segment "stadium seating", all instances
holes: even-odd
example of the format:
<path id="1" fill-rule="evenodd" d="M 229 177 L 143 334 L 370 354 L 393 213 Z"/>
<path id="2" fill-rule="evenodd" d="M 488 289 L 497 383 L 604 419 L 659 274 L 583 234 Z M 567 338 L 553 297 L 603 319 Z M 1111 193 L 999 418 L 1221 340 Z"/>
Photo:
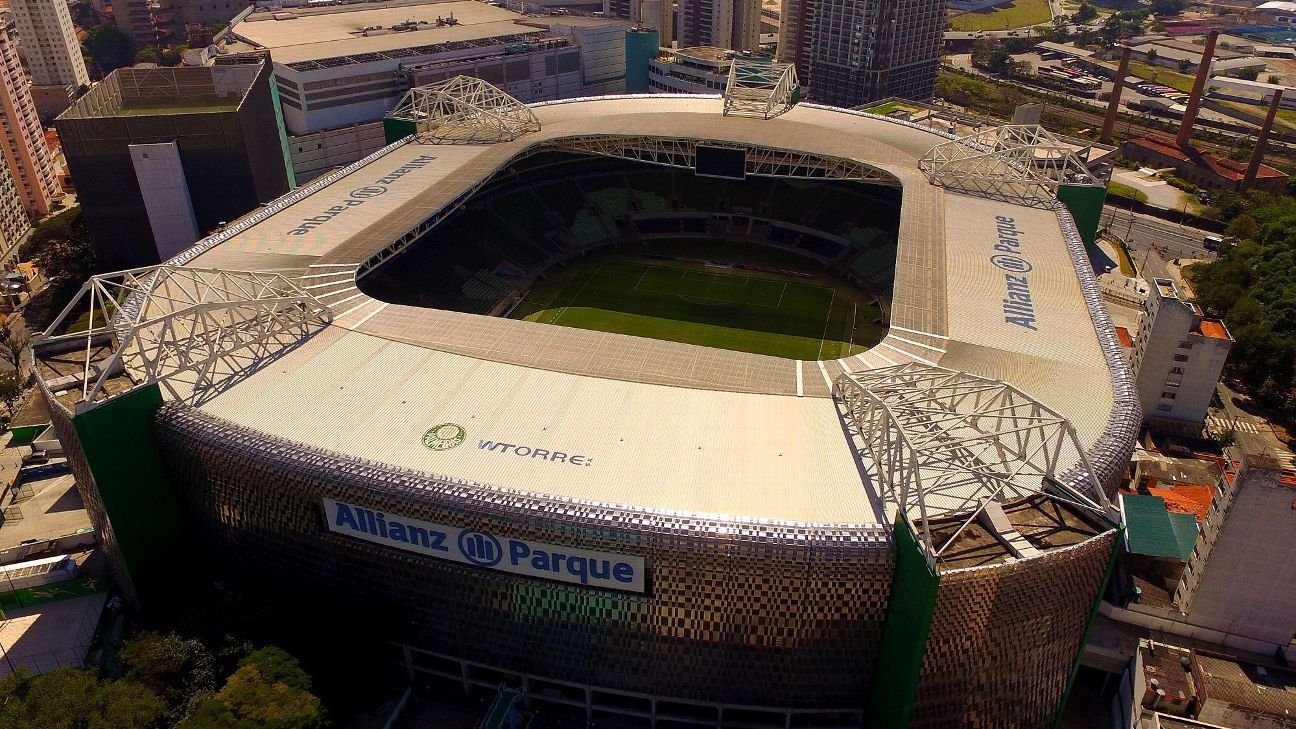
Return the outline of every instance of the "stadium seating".
<path id="1" fill-rule="evenodd" d="M 870 287 L 887 286 L 894 270 L 895 242 L 886 233 L 898 225 L 899 191 L 850 183 L 753 177 L 742 181 L 700 177 L 688 171 L 653 167 L 616 159 L 544 151 L 519 161 L 486 184 L 466 206 L 427 234 L 398 259 L 400 264 L 379 270 L 364 283 L 376 296 L 395 302 L 481 313 L 489 311 L 506 295 L 558 260 L 615 241 L 624 227 L 650 237 L 675 236 L 694 238 L 718 235 L 768 241 L 781 247 L 799 249 Z M 734 225 L 713 225 L 713 214 L 736 216 Z"/>

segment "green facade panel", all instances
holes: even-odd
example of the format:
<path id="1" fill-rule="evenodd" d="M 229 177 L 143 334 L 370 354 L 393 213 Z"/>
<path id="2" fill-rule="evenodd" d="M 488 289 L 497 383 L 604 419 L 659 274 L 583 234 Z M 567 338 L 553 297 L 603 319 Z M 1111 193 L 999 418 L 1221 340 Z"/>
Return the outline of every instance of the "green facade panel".
<path id="1" fill-rule="evenodd" d="M 124 564 L 142 602 L 155 602 L 174 592 L 176 578 L 183 573 L 186 550 L 179 510 L 153 435 L 153 416 L 163 404 L 159 386 L 154 384 L 117 397 L 74 417 L 72 423 Z"/>
<path id="2" fill-rule="evenodd" d="M 912 524 L 902 514 L 897 516 L 894 532 L 896 551 L 896 570 L 892 581 L 889 602 L 868 703 L 869 714 L 873 719 L 871 726 L 881 729 L 906 729 L 909 724 L 939 589 L 940 576 L 927 562 Z"/>
<path id="3" fill-rule="evenodd" d="M 1058 199 L 1066 205 L 1086 246 L 1092 246 L 1095 242 L 1100 223 L 1107 190 L 1103 187 L 1097 186 L 1063 184 L 1058 187 Z"/>
<path id="4" fill-rule="evenodd" d="M 384 118 L 383 123 L 386 144 L 391 144 L 408 136 L 415 134 L 417 130 L 415 122 L 401 119 Z"/>

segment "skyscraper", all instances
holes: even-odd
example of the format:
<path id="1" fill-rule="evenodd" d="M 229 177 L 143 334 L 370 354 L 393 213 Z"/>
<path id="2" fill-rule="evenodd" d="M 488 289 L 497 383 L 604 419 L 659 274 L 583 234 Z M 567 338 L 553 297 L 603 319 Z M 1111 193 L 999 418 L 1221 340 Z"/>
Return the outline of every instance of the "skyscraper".
<path id="1" fill-rule="evenodd" d="M 784 0 L 779 38 L 779 60 L 795 64 L 802 87 L 812 101 L 847 107 L 889 96 L 925 100 L 933 95 L 945 22 L 944 0 Z"/>
<path id="2" fill-rule="evenodd" d="M 29 217 L 33 219 L 49 214 L 52 199 L 60 194 L 44 134 L 33 102 L 26 75 L 20 65 L 14 28 L 11 19 L 0 20 L 0 123 L 5 133 L 0 143 L 5 161 L 15 181 L 18 194 Z"/>
<path id="3" fill-rule="evenodd" d="M 67 3 L 62 0 L 11 0 L 10 7 L 14 14 L 18 32 L 33 84 L 39 86 L 59 86 L 75 88 L 89 84 L 90 80 L 73 27 Z"/>
<path id="4" fill-rule="evenodd" d="M 753 50 L 758 46 L 761 8 L 760 0 L 680 0 L 680 47 L 710 46 L 735 50 Z"/>

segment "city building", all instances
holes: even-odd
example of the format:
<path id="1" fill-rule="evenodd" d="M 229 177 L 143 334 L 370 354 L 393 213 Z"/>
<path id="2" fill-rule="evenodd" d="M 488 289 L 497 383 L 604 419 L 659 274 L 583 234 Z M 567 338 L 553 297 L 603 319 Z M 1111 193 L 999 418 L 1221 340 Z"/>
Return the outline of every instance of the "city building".
<path id="1" fill-rule="evenodd" d="M 11 0 L 9 7 L 13 13 L 21 43 L 22 52 L 27 62 L 32 84 L 39 86 L 55 86 L 76 88 L 91 83 L 66 3 L 59 0 Z"/>
<path id="2" fill-rule="evenodd" d="M 1174 282 L 1169 279 L 1157 278 L 1152 283 L 1144 308 L 1144 316 L 1130 355 L 1145 418 L 1154 425 L 1172 421 L 1189 426 L 1198 426 L 1203 423 L 1233 341 L 1222 320 L 1204 316 L 1199 306 L 1181 298 Z"/>
<path id="3" fill-rule="evenodd" d="M 754 50 L 758 47 L 761 24 L 761 0 L 681 0 L 679 7 L 680 24 L 678 38 L 679 45 L 685 47 L 711 46 L 744 51 Z"/>
<path id="4" fill-rule="evenodd" d="M 379 626 L 410 681 L 466 690 L 520 685 L 533 705 L 578 707 L 587 723 L 643 726 L 1044 729 L 1055 724 L 1120 540 L 1110 497 L 1129 462 L 1139 427 L 1138 402 L 1079 234 L 1049 184 L 1097 184 L 1052 143 L 1026 151 L 1066 159 L 1066 172 L 1048 184 L 1032 170 L 1005 183 L 1030 198 L 987 192 L 977 169 L 1002 182 L 1011 157 L 895 120 L 784 99 L 771 113 L 751 86 L 725 96 L 612 96 L 524 105 L 479 80 L 462 77 L 410 91 L 389 120 L 410 132 L 375 156 L 324 176 L 215 233 L 166 265 L 99 277 L 136 317 L 65 336 L 58 320 L 35 344 L 42 390 L 123 593 L 147 612 L 186 579 L 252 580 L 324 615 Z M 575 261 L 629 247 L 697 245 L 700 237 L 728 247 L 727 256 L 794 256 L 797 270 L 828 272 L 893 302 L 874 345 L 812 361 L 508 318 L 508 302 Z M 783 293 L 750 329 L 771 325 Z"/>
<path id="5" fill-rule="evenodd" d="M 1296 672 L 1281 662 L 1240 657 L 1220 651 L 1183 647 L 1145 638 L 1141 639 L 1112 699 L 1111 727 L 1137 727 L 1141 729 L 1290 729 L 1296 721 Z"/>
<path id="6" fill-rule="evenodd" d="M 941 0 L 788 0 L 784 3 L 779 32 L 778 59 L 794 64 L 808 99 L 821 103 L 849 107 L 888 96 L 925 101 L 933 96 L 946 18 L 946 4 Z"/>
<path id="7" fill-rule="evenodd" d="M 0 122 L 5 137 L 0 143 L 6 165 L 16 184 L 16 188 L 27 214 L 33 221 L 48 214 L 54 199 L 63 196 L 58 186 L 38 113 L 32 98 L 28 80 L 19 60 L 18 41 L 12 20 L 4 14 L 0 19 Z"/>
<path id="8" fill-rule="evenodd" d="M 32 94 L 41 118 L 52 118 L 67 107 L 78 90 L 89 85 L 90 80 L 71 19 L 67 3 L 60 0 L 12 0 L 9 6 L 14 15 L 24 57 L 33 83 Z"/>
<path id="9" fill-rule="evenodd" d="M 652 93 L 675 93 L 718 94 L 724 92 L 735 53 L 722 48 L 706 47 L 691 47 L 676 50 L 662 49 L 658 57 L 648 62 L 648 86 Z"/>
<path id="10" fill-rule="evenodd" d="M 1179 70 L 1185 68 L 1195 72 L 1202 59 L 1202 45 L 1193 42 L 1189 39 L 1153 38 L 1146 42 L 1131 46 L 1132 55 L 1136 58 L 1158 66 Z M 1218 46 L 1213 51 L 1210 75 L 1235 76 L 1247 71 L 1263 71 L 1266 67 L 1266 61 L 1253 55 Z"/>
<path id="11" fill-rule="evenodd" d="M 284 122 L 290 137 L 294 168 L 303 172 L 300 183 L 325 170 L 322 160 L 349 164 L 381 147 L 354 147 L 355 135 L 345 134 L 336 139 L 357 155 L 348 157 L 342 149 L 329 147 L 333 137 L 317 133 L 379 122 L 408 89 L 463 74 L 482 78 L 526 103 L 625 91 L 625 22 L 613 19 L 559 15 L 534 18 L 475 0 L 453 0 L 444 2 L 385 2 L 311 8 L 256 10 L 235 22 L 229 30 L 231 42 L 221 48 L 230 55 L 256 49 L 271 51 Z"/>
<path id="12" fill-rule="evenodd" d="M 112 17 L 117 28 L 128 35 L 136 45 L 141 45 L 157 44 L 159 34 L 154 22 L 149 0 L 113 0 L 112 5 Z"/>
<path id="13" fill-rule="evenodd" d="M 1125 532 L 1125 548 L 1103 614 L 1122 623 L 1286 661 L 1296 658 L 1296 593 L 1275 586 L 1292 584 L 1296 571 L 1288 546 L 1296 535 L 1296 475 L 1286 472 L 1262 437 L 1239 432 L 1236 445 L 1224 457 L 1200 452 L 1177 457 L 1153 450 L 1143 451 L 1134 464 L 1134 479 L 1129 492 L 1119 495 Z"/>
<path id="14" fill-rule="evenodd" d="M 605 17 L 620 19 L 628 22 L 635 26 L 658 31 L 660 47 L 671 47 L 676 39 L 676 21 L 674 0 L 603 0 L 603 13 Z"/>
<path id="15" fill-rule="evenodd" d="M 22 197 L 8 168 L 0 168 L 0 267 L 3 267 L 15 259 L 20 248 L 27 240 L 32 229 L 31 222 L 22 203 Z"/>
<path id="16" fill-rule="evenodd" d="M 268 62 L 260 58 L 253 63 L 160 69 L 118 69 L 55 120 L 66 161 L 100 262 L 115 269 L 153 263 L 173 257 L 204 234 L 283 194 L 289 187 L 284 136 L 277 121 L 270 86 L 271 69 Z"/>

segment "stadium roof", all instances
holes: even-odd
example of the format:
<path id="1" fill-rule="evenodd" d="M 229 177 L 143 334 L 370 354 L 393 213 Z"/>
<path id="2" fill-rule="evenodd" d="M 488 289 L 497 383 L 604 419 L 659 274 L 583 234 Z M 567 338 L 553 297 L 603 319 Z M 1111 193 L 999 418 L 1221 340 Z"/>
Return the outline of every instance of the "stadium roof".
<path id="1" fill-rule="evenodd" d="M 174 393 L 222 419 L 289 440 L 437 475 L 579 501 L 620 504 L 643 509 L 791 522 L 858 524 L 889 522 L 891 517 L 848 435 L 831 392 L 840 375 L 906 364 L 933 365 L 1009 383 L 1071 422 L 1082 447 L 1103 457 L 1102 469 L 1123 468 L 1139 414 L 1120 412 L 1104 340 L 1119 359 L 1119 347 L 1097 299 L 1087 297 L 1079 280 L 1090 275 L 1078 236 L 1067 237 L 1053 209 L 1015 205 L 932 186 L 917 166 L 920 158 L 947 137 L 891 119 L 802 104 L 773 119 L 723 116 L 719 98 L 691 96 L 590 99 L 532 106 L 542 128 L 513 140 L 483 145 L 398 144 L 275 202 L 172 261 L 201 268 L 282 272 L 333 311 L 330 325 L 265 365 L 224 383 Z M 749 147 L 752 157 L 777 157 L 778 150 L 853 161 L 903 187 L 891 328 L 886 339 L 868 352 L 840 360 L 806 362 L 536 323 L 391 304 L 372 299 L 357 288 L 355 280 L 446 206 L 455 203 L 520 154 L 537 147 L 592 150 L 588 145 L 667 145 L 697 139 Z M 451 450 L 430 451 L 419 440 L 428 429 L 448 422 L 463 428 L 465 443 Z M 938 513 L 976 507 L 977 490 L 943 493 Z M 1026 287 L 1029 309 L 1004 310 L 1008 284 Z M 580 467 L 532 456 L 536 449 L 583 455 Z M 1074 447 L 1064 447 L 1057 474 L 1078 464 Z M 490 444 L 523 445 L 523 455 Z M 1005 262 L 1005 245 L 1019 263 Z"/>

